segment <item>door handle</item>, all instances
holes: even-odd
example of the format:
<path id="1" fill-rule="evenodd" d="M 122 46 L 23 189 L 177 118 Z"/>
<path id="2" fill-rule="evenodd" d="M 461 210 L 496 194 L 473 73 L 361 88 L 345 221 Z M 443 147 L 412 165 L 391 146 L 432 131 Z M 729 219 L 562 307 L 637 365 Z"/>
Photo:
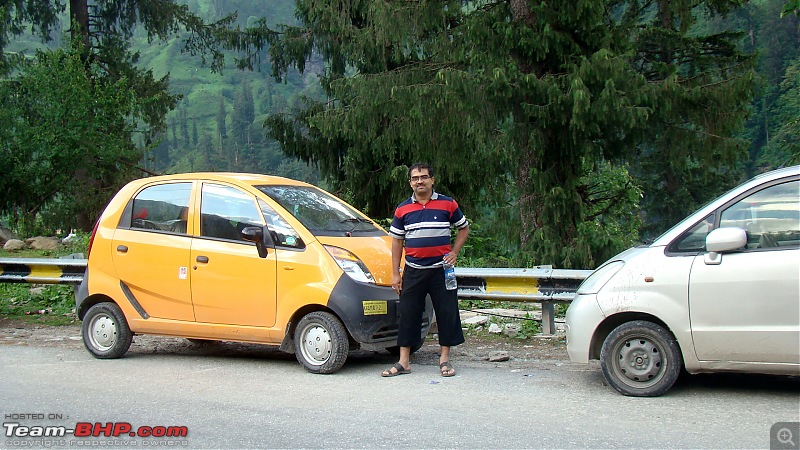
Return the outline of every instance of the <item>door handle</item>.
<path id="1" fill-rule="evenodd" d="M 206 264 L 209 262 L 209 258 L 206 256 L 197 256 L 196 261 L 199 263 Z"/>
<path id="2" fill-rule="evenodd" d="M 122 253 L 126 253 L 128 251 L 128 247 L 124 245 L 118 245 L 117 247 L 117 251 Z"/>

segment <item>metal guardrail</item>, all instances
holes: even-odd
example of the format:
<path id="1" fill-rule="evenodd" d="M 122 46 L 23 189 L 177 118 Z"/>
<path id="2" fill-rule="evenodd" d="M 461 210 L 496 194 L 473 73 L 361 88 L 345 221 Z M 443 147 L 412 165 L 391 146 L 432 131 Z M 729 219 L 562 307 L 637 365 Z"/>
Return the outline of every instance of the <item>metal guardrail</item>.
<path id="1" fill-rule="evenodd" d="M 461 300 L 471 299 L 513 302 L 534 302 L 541 303 L 542 315 L 542 332 L 546 334 L 554 334 L 556 330 L 555 325 L 555 303 L 568 303 L 573 299 L 579 285 L 592 271 L 588 270 L 554 269 L 548 266 L 539 266 L 532 268 L 456 268 L 456 276 L 459 284 L 458 295 Z"/>
<path id="2" fill-rule="evenodd" d="M 539 266 L 532 268 L 466 268 L 456 267 L 456 276 L 459 284 L 458 297 L 463 300 L 469 299 L 514 302 L 531 302 L 542 303 L 542 331 L 546 334 L 554 334 L 555 328 L 554 303 L 569 303 L 574 297 L 579 285 L 593 271 L 587 270 L 553 269 L 547 266 Z M 58 284 L 80 284 L 83 278 L 87 263 L 80 254 L 62 258 L 0 258 L 0 282 L 13 283 Z"/>
<path id="3" fill-rule="evenodd" d="M 78 258 L 71 255 L 70 257 L 56 258 L 0 258 L 0 282 L 11 283 L 56 284 L 70 284 L 77 285 L 82 282 L 87 263 L 87 259 Z"/>

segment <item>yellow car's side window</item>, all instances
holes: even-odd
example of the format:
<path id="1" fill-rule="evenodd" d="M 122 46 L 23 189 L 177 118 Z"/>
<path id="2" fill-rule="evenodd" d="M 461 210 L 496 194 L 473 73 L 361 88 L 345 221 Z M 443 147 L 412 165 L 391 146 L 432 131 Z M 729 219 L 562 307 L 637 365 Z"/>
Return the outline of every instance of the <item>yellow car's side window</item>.
<path id="1" fill-rule="evenodd" d="M 143 190 L 133 199 L 132 212 L 128 226 L 133 229 L 140 229 L 171 232 L 185 234 L 186 230 L 186 223 L 188 212 L 188 208 L 191 191 L 192 183 L 168 183 L 148 187 Z"/>
<path id="2" fill-rule="evenodd" d="M 205 183 L 202 188 L 201 204 L 200 211 L 201 215 L 200 232 L 201 236 L 208 237 L 244 241 L 241 232 L 245 227 L 254 226 L 260 227 L 264 225 L 264 220 L 257 206 L 253 196 L 237 189 L 227 186 L 209 183 Z"/>

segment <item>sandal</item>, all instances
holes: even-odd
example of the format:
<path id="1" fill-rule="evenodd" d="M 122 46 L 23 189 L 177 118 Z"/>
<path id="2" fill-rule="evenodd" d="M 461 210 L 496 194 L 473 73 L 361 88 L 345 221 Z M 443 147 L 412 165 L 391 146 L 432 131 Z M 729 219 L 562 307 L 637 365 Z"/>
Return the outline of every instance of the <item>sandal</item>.
<path id="1" fill-rule="evenodd" d="M 447 361 L 439 363 L 441 375 L 443 377 L 451 377 L 455 375 L 456 373 L 449 361 Z"/>
<path id="2" fill-rule="evenodd" d="M 388 369 L 384 370 L 381 375 L 383 377 L 393 377 L 399 375 L 407 374 L 411 373 L 411 369 L 407 369 L 398 362 Z M 396 370 L 393 373 L 392 369 Z"/>

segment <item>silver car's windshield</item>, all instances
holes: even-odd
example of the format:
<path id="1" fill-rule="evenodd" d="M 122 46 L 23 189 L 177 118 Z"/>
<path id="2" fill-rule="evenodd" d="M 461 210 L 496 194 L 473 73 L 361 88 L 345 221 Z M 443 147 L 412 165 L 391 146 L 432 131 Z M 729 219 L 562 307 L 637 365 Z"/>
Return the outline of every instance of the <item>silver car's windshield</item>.
<path id="1" fill-rule="evenodd" d="M 311 232 L 316 235 L 337 236 L 384 234 L 383 230 L 367 219 L 350 206 L 337 198 L 319 189 L 308 186 L 276 186 L 257 186 L 257 188 L 279 204 L 299 221 Z"/>

